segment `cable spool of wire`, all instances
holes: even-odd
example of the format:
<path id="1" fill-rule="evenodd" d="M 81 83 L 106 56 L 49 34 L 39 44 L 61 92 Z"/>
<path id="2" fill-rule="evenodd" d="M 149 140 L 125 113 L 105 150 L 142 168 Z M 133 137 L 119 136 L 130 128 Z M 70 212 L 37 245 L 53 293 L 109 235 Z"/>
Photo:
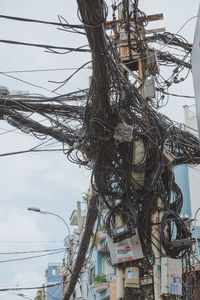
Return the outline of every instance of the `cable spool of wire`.
<path id="1" fill-rule="evenodd" d="M 106 216 L 105 225 L 105 229 L 107 233 L 112 239 L 114 243 L 119 242 L 134 235 L 135 234 L 135 230 L 137 219 L 137 211 L 135 207 L 131 201 L 127 200 L 129 201 L 123 201 L 118 204 L 113 205 L 113 207 L 111 208 Z M 123 225 L 120 226 L 116 224 L 117 222 L 117 218 L 118 216 L 121 220 Z"/>
<path id="2" fill-rule="evenodd" d="M 161 223 L 161 242 L 168 256 L 169 255 L 173 258 L 177 258 L 182 251 L 187 250 L 191 247 L 193 242 L 191 239 L 191 234 L 186 225 L 180 217 L 174 212 L 170 210 L 166 212 L 165 212 L 162 218 Z"/>

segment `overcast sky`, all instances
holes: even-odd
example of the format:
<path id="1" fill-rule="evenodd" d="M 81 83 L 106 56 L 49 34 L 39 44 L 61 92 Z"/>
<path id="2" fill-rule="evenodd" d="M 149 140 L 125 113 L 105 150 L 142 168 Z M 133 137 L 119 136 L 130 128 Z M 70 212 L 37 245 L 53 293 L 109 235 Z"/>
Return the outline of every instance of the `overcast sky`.
<path id="1" fill-rule="evenodd" d="M 76 208 L 76 201 L 81 200 L 82 193 L 86 191 L 89 183 L 89 173 L 75 165 L 72 165 L 62 153 L 30 154 L 5 157 L 0 158 L 1 177 L 0 186 L 0 252 L 22 251 L 61 248 L 63 245 L 62 241 L 65 237 L 66 229 L 60 220 L 52 216 L 36 214 L 28 212 L 26 207 L 33 206 L 56 213 L 68 220 L 72 210 Z M 90 56 L 86 54 L 78 54 L 58 55 L 47 53 L 41 49 L 3 44 L 0 43 L 0 72 L 19 70 L 27 70 L 77 67 L 90 60 Z M 0 39 L 74 47 L 88 43 L 80 37 L 58 30 L 56 26 L 33 24 L 0 19 Z M 1 8 L 1 15 L 8 15 L 54 21 L 58 21 L 57 16 L 61 15 L 70 23 L 78 23 L 77 16 L 77 6 L 76 1 L 62 0 L 37 0 L 33 1 L 21 0 L 0 0 Z M 140 0 L 140 8 L 147 14 L 164 13 L 164 20 L 150 23 L 150 28 L 165 27 L 168 32 L 176 33 L 186 21 L 198 13 L 199 1 L 195 0 Z M 6 286 L 34 286 L 41 285 L 44 281 L 44 274 L 48 262 L 60 261 L 62 255 L 58 257 L 40 258 L 29 261 L 12 262 L 6 263 L 1 261 L 11 258 L 9 255 L 0 255 L 1 269 L 0 274 L 0 288 Z M 39 141 L 16 131 L 1 121 L 0 126 L 0 153 L 3 153 L 27 149 L 39 143 Z M 47 81 L 52 80 L 60 81 L 70 76 L 71 70 L 52 72 L 34 72 L 9 74 L 18 78 L 51 90 L 58 86 Z M 6 86 L 11 90 L 21 90 L 51 96 L 56 95 L 41 88 L 36 88 L 15 79 L 11 79 L 0 73 L 0 85 Z M 182 105 L 186 104 L 191 105 L 195 102 L 191 99 L 187 100 L 171 97 L 168 104 L 162 111 L 172 118 L 180 122 L 184 122 Z M 58 92 L 65 93 L 88 87 L 89 70 L 83 70 Z M 179 94 L 194 95 L 191 77 L 187 81 L 178 86 L 174 86 L 170 91 Z M 190 43 L 193 39 L 196 19 L 191 19 L 180 32 Z M 0 292 L 0 299 L 15 300 L 22 297 L 7 293 Z M 32 300 L 34 293 L 25 292 Z M 5 134 L 8 129 L 12 131 Z M 46 243 L 44 241 L 56 241 Z M 12 258 L 17 258 L 15 254 Z"/>

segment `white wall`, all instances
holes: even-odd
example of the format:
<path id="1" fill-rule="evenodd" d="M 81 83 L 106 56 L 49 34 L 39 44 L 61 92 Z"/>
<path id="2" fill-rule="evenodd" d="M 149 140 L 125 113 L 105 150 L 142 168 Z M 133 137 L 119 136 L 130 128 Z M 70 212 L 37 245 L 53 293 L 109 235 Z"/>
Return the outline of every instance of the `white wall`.
<path id="1" fill-rule="evenodd" d="M 189 172 L 190 195 L 191 196 L 192 216 L 194 217 L 196 211 L 200 206 L 200 165 L 197 166 L 188 168 Z M 185 120 L 186 129 L 196 136 L 198 136 L 197 127 L 197 120 L 196 116 L 195 107 L 193 106 L 184 106 Z M 200 225 L 200 212 L 197 216 L 198 221 L 198 225 Z"/>

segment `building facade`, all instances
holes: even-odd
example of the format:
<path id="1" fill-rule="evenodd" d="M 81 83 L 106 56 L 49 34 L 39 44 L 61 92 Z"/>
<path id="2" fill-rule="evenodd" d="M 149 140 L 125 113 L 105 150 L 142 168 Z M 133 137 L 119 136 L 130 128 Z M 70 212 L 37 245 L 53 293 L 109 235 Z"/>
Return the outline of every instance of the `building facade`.
<path id="1" fill-rule="evenodd" d="M 200 206 L 199 198 L 199 194 L 200 174 L 200 165 L 193 167 L 188 167 L 189 185 L 190 189 L 191 203 L 192 215 L 194 216 L 196 212 Z M 198 137 L 197 125 L 197 121 L 195 107 L 194 105 L 190 106 L 184 106 L 185 121 L 186 129 L 190 132 Z M 200 225 L 200 221 L 197 221 L 197 224 Z M 196 219 L 200 219 L 200 215 L 199 214 L 199 218 Z"/>
<path id="2" fill-rule="evenodd" d="M 63 277 L 62 264 L 56 263 L 49 263 L 48 266 L 46 273 L 47 282 L 46 295 L 46 299 L 49 300 L 53 300 L 58 299 L 56 300 L 61 300 L 63 296 Z"/>

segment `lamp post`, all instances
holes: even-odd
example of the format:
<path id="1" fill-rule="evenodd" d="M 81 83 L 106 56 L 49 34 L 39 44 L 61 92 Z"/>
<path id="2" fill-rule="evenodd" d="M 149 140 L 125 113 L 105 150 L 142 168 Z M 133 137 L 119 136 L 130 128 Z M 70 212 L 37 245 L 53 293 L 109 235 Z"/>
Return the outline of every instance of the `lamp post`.
<path id="1" fill-rule="evenodd" d="M 68 235 L 70 236 L 70 231 L 69 227 L 67 223 L 62 217 L 57 214 L 50 212 L 41 210 L 40 208 L 32 207 L 28 207 L 28 209 L 29 211 L 38 212 L 42 214 L 46 214 L 55 216 L 59 218 L 66 226 L 68 231 Z"/>
<path id="2" fill-rule="evenodd" d="M 197 254 L 198 262 L 199 264 L 200 260 L 200 258 L 199 251 L 198 242 L 197 233 L 196 224 L 197 218 L 196 220 L 197 215 L 200 210 L 200 209 L 199 207 L 195 213 L 194 220 L 195 237 L 195 241 Z"/>

